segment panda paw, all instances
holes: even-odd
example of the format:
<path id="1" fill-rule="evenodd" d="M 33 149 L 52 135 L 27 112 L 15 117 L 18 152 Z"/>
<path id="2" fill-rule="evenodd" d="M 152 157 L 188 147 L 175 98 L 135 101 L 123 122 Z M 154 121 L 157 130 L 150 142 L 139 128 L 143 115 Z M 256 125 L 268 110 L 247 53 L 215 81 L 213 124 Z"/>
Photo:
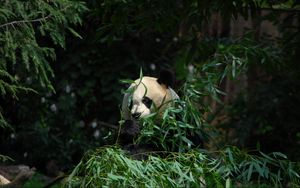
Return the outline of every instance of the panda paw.
<path id="1" fill-rule="evenodd" d="M 121 132 L 119 139 L 121 145 L 123 145 L 132 144 L 134 139 L 140 132 L 139 123 L 133 120 L 125 120 L 125 121 L 122 127 Z"/>
<path id="2" fill-rule="evenodd" d="M 136 136 L 138 133 L 139 135 L 140 130 L 139 126 L 137 122 L 133 120 L 126 120 L 123 126 L 123 132 L 127 134 L 127 135 Z"/>

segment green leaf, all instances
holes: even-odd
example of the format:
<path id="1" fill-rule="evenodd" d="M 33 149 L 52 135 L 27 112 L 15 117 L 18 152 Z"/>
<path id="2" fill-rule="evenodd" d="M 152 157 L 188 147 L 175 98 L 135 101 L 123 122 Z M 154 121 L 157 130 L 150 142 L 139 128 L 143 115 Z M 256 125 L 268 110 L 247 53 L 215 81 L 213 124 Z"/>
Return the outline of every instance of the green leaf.
<path id="1" fill-rule="evenodd" d="M 255 168 L 255 169 L 259 174 L 260 176 L 265 177 L 264 169 L 260 167 L 259 163 L 260 162 L 255 160 L 253 164 Z"/>
<path id="2" fill-rule="evenodd" d="M 119 180 L 125 180 L 125 177 L 117 175 L 110 173 L 107 174 L 107 175 L 110 179 L 118 181 Z"/>
<path id="3" fill-rule="evenodd" d="M 78 33 L 73 29 L 69 27 L 68 28 L 68 29 L 74 36 L 79 38 L 82 39 L 83 39 L 79 33 Z"/>
<path id="4" fill-rule="evenodd" d="M 286 159 L 287 159 L 287 156 L 282 153 L 278 152 L 272 152 L 273 155 L 276 159 L 278 155 L 280 157 Z"/>
<path id="5" fill-rule="evenodd" d="M 121 83 L 126 84 L 130 84 L 134 83 L 134 80 L 127 79 L 124 79 L 120 80 Z"/>
<path id="6" fill-rule="evenodd" d="M 231 182 L 230 178 L 227 178 L 226 181 L 225 188 L 230 188 L 231 186 Z"/>
<path id="7" fill-rule="evenodd" d="M 140 69 L 140 73 L 139 78 L 142 79 L 143 77 L 143 72 L 141 67 Z"/>
<path id="8" fill-rule="evenodd" d="M 259 152 L 260 154 L 271 162 L 272 161 L 274 161 L 274 159 L 260 151 Z"/>
<path id="9" fill-rule="evenodd" d="M 250 164 L 247 175 L 247 181 L 250 181 L 252 175 L 253 169 L 253 165 L 251 162 Z"/>

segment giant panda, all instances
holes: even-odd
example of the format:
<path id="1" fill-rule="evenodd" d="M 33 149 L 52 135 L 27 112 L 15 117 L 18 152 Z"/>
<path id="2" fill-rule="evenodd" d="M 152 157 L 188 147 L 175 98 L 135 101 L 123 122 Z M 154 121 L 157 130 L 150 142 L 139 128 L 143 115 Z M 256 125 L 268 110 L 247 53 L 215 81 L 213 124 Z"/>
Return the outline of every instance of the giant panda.
<path id="1" fill-rule="evenodd" d="M 121 140 L 126 144 L 130 143 L 134 137 L 140 132 L 139 120 L 153 113 L 156 113 L 156 117 L 157 122 L 161 121 L 163 114 L 168 107 L 174 104 L 174 100 L 179 99 L 178 94 L 172 89 L 175 79 L 173 72 L 166 70 L 161 70 L 158 77 L 144 76 L 135 80 L 129 87 L 127 91 L 124 95 L 121 109 L 124 121 L 125 122 L 122 126 L 121 136 Z"/>

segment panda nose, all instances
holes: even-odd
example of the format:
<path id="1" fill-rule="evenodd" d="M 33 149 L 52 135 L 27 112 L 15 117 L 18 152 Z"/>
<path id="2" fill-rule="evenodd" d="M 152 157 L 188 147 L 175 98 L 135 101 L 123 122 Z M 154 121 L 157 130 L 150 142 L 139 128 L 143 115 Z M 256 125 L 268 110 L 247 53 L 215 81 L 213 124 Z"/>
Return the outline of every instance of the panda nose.
<path id="1" fill-rule="evenodd" d="M 141 115 L 141 113 L 133 113 L 132 116 L 134 119 L 138 119 Z"/>

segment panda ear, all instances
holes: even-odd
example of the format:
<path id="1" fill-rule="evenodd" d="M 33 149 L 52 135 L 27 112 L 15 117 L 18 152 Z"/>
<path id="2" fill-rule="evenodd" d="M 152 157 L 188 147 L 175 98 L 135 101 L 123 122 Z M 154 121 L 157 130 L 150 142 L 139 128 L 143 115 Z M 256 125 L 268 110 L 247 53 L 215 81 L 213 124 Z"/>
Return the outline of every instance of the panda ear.
<path id="1" fill-rule="evenodd" d="M 163 84 L 167 86 L 168 87 L 173 87 L 175 81 L 175 77 L 172 71 L 164 69 L 162 70 L 161 70 L 158 78 L 157 81 L 159 84 Z"/>

